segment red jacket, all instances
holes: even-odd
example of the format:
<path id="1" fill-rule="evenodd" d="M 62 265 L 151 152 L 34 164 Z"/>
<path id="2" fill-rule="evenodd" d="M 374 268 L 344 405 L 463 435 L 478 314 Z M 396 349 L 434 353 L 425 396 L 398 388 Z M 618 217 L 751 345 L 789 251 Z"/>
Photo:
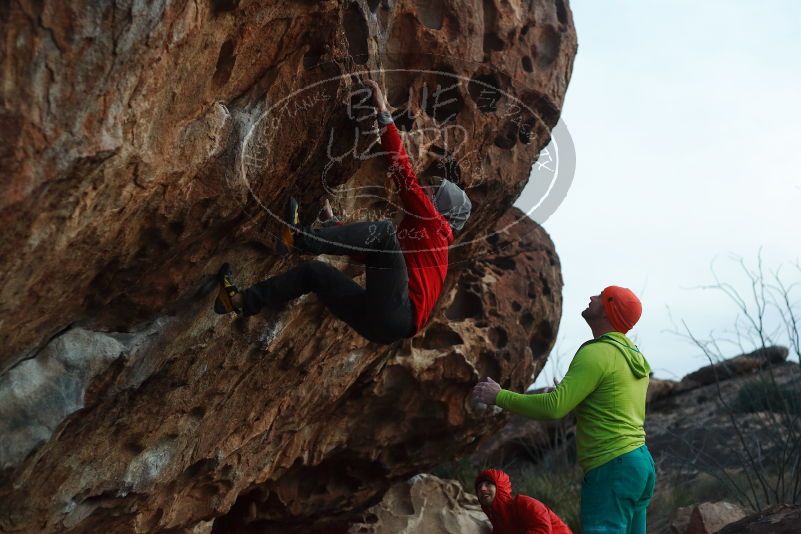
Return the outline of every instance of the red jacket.
<path id="1" fill-rule="evenodd" d="M 553 511 L 540 501 L 524 495 L 512 496 L 512 487 L 508 475 L 500 470 L 488 469 L 480 472 L 476 479 L 476 485 L 484 479 L 493 482 L 496 487 L 496 495 L 490 507 L 485 507 L 482 503 L 482 508 L 489 518 L 493 526 L 492 534 L 572 534 L 571 530 Z"/>
<path id="2" fill-rule="evenodd" d="M 448 268 L 448 248 L 454 238 L 450 225 L 443 215 L 438 212 L 428 195 L 423 191 L 413 170 L 395 125 L 390 123 L 383 130 L 381 137 L 383 147 L 389 159 L 391 175 L 398 189 L 405 215 L 397 228 L 397 237 L 405 258 L 409 279 L 409 297 L 415 308 L 416 330 L 419 331 L 426 323 L 442 289 Z"/>

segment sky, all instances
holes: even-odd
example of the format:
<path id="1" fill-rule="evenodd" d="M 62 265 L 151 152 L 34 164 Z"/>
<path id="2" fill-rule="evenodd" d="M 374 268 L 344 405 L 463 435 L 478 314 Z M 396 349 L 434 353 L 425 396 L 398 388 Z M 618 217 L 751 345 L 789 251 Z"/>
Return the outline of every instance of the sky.
<path id="1" fill-rule="evenodd" d="M 729 337 L 738 314 L 731 302 L 721 292 L 702 288 L 718 278 L 747 293 L 749 287 L 736 258 L 755 268 L 759 255 L 767 272 L 778 270 L 787 282 L 801 281 L 801 271 L 792 266 L 801 258 L 801 173 L 798 160 L 801 156 L 801 1 L 623 1 L 571 0 L 579 47 L 562 114 L 576 150 L 576 170 L 570 189 L 560 207 L 542 224 L 554 240 L 562 264 L 564 307 L 556 346 L 536 385 L 563 375 L 577 347 L 592 336 L 580 315 L 592 296 L 609 284 L 629 287 L 643 300 L 644 314 L 631 335 L 650 362 L 656 377 L 676 379 L 708 363 L 702 352 L 679 333 L 684 322 L 697 336 Z M 531 206 L 531 181 L 516 204 Z"/>

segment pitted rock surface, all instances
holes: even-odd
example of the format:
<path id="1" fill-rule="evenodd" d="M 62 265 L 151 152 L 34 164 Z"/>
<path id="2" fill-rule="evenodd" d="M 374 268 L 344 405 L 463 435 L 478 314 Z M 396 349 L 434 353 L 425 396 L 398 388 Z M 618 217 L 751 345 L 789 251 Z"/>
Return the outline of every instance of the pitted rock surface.
<path id="1" fill-rule="evenodd" d="M 526 2 L 467 1 L 251 2 L 232 0 L 156 2 L 19 2 L 0 5 L 2 84 L 0 91 L 0 219 L 5 233 L 0 244 L 0 427 L 0 530 L 9 532 L 308 531 L 352 516 L 373 503 L 393 484 L 467 450 L 504 420 L 486 417 L 467 400 L 478 377 L 490 375 L 507 387 L 523 389 L 542 366 L 556 335 L 561 309 L 560 263 L 546 232 L 510 208 L 559 115 L 577 48 L 570 10 L 562 0 Z M 214 315 L 212 275 L 225 260 L 235 265 L 237 281 L 244 286 L 291 267 L 301 258 L 274 254 L 275 218 L 290 192 L 299 198 L 309 219 L 327 194 L 350 217 L 388 205 L 353 193 L 360 187 L 386 185 L 386 166 L 380 158 L 331 160 L 330 154 L 370 153 L 375 136 L 352 137 L 359 71 L 378 70 L 417 172 L 425 176 L 452 147 L 441 138 L 449 125 L 463 132 L 458 176 L 473 200 L 474 215 L 451 253 L 453 267 L 428 327 L 413 340 L 382 348 L 362 340 L 311 297 L 247 321 Z M 260 121 L 266 112 L 309 85 L 321 90 L 280 107 L 277 122 Z M 516 98 L 528 108 L 511 118 L 503 106 Z M 447 87 L 446 98 L 432 104 L 431 89 Z M 357 277 L 359 267 L 338 264 Z"/>
<path id="2" fill-rule="evenodd" d="M 476 496 L 466 492 L 458 481 L 441 479 L 431 474 L 421 474 L 394 485 L 384 496 L 381 502 L 367 510 L 360 518 L 349 527 L 348 534 L 417 534 L 423 532 L 427 534 L 491 534 L 492 527 Z"/>

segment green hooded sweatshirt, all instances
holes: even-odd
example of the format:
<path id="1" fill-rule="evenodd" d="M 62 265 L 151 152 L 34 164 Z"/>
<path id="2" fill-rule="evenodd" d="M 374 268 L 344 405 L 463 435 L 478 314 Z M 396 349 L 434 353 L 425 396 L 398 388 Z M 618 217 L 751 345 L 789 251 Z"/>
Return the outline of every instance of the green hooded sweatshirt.
<path id="1" fill-rule="evenodd" d="M 644 419 L 646 394 L 649 381 L 650 366 L 638 348 L 622 333 L 610 332 L 583 344 L 576 353 L 564 378 L 555 390 L 549 393 L 526 395 L 501 389 L 496 398 L 496 404 L 503 409 L 534 419 L 560 419 L 574 409 L 577 420 L 577 455 L 579 463 L 586 472 L 630 451 L 637 449 L 645 443 Z"/>

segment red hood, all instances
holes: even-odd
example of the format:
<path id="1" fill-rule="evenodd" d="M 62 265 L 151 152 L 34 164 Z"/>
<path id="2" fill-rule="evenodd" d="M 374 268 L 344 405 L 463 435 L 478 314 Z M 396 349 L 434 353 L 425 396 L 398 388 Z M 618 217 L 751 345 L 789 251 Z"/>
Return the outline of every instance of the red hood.
<path id="1" fill-rule="evenodd" d="M 495 469 L 488 469 L 479 473 L 476 479 L 476 486 L 480 482 L 485 480 L 493 483 L 496 487 L 496 495 L 490 507 L 481 506 L 493 525 L 493 534 L 518 534 L 522 532 L 536 531 L 540 532 L 541 527 L 546 525 L 550 527 L 547 531 L 556 534 L 571 534 L 570 529 L 544 504 L 530 497 L 521 494 L 513 498 L 511 481 L 505 472 Z"/>
<path id="2" fill-rule="evenodd" d="M 496 495 L 489 510 L 482 503 L 482 508 L 489 517 L 490 512 L 503 516 L 506 516 L 506 510 L 512 500 L 512 486 L 509 476 L 503 471 L 496 469 L 487 469 L 480 472 L 476 478 L 475 485 L 484 480 L 492 482 L 496 487 Z"/>

